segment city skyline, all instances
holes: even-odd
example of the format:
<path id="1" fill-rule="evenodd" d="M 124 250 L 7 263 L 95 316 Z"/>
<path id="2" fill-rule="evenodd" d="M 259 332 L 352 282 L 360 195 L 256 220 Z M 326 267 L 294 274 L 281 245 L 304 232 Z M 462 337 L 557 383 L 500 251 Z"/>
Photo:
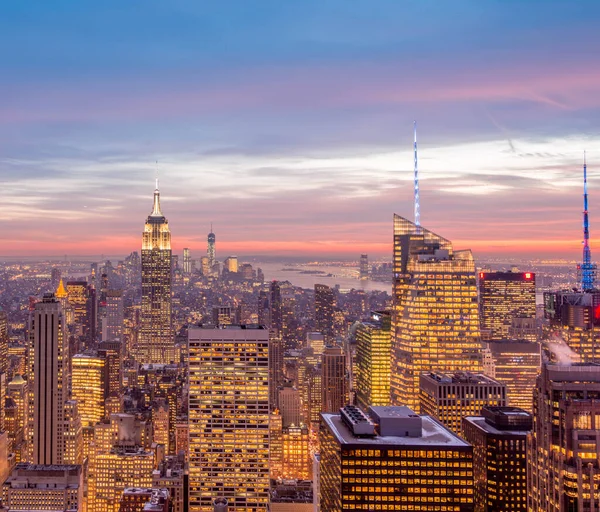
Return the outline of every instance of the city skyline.
<path id="1" fill-rule="evenodd" d="M 542 10 L 530 2 L 517 5 L 454 2 L 448 7 L 381 2 L 382 9 L 337 4 L 292 6 L 269 3 L 261 9 L 199 6 L 183 1 L 168 7 L 155 3 L 150 10 L 108 3 L 104 8 L 65 5 L 9 6 L 3 20 L 1 59 L 8 78 L 0 86 L 0 174 L 4 182 L 5 225 L 2 256 L 124 254 L 135 250 L 158 162 L 162 190 L 173 229 L 173 250 L 203 251 L 211 221 L 219 238 L 220 254 L 347 257 L 364 252 L 373 256 L 390 255 L 389 223 L 392 212 L 412 217 L 412 120 L 418 119 L 422 222 L 483 258 L 491 254 L 579 258 L 581 246 L 581 183 L 583 151 L 588 151 L 592 256 L 599 240 L 597 199 L 600 195 L 598 101 L 599 73 L 590 65 L 600 45 L 593 29 L 600 16 L 600 7 L 591 2 L 548 5 Z"/>

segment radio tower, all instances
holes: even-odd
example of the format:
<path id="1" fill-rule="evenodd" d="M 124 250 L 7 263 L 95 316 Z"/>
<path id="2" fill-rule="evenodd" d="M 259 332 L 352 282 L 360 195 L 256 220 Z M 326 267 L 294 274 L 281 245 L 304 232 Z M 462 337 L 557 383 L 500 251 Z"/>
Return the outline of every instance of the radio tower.
<path id="1" fill-rule="evenodd" d="M 417 150 L 417 125 L 415 119 L 414 124 L 414 222 L 417 228 L 420 228 L 420 211 L 419 188 L 418 165 Z M 417 230 L 420 232 L 420 229 Z"/>
<path id="2" fill-rule="evenodd" d="M 582 263 L 578 265 L 578 276 L 580 280 L 582 291 L 588 291 L 593 289 L 596 277 L 597 267 L 591 260 L 591 252 L 589 244 L 589 228 L 588 205 L 587 182 L 587 169 L 585 153 L 584 151 L 584 164 L 583 168 L 584 174 L 584 193 L 583 230 L 584 239 L 583 240 L 583 259 Z"/>

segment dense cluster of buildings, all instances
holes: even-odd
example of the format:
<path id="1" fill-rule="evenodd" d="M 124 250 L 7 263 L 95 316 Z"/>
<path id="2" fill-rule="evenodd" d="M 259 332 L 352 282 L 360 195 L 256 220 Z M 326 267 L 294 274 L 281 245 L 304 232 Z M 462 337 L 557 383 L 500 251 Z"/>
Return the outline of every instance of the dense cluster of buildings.
<path id="1" fill-rule="evenodd" d="M 262 271 L 232 256 L 218 262 L 212 225 L 206 255 L 197 261 L 186 247 L 181 263 L 172 250 L 168 221 L 162 213 L 157 184 L 152 211 L 144 225 L 141 256 L 135 252 L 114 267 L 109 260 L 79 273 L 57 266 L 23 285 L 28 297 L 20 305 L 14 301 L 14 287 L 0 284 L 0 455 L 1 506 L 4 511 L 168 512 L 351 511 L 600 511 L 600 367 L 597 352 L 600 293 L 593 288 L 545 294 L 545 320 L 536 313 L 536 275 L 532 272 L 479 270 L 469 250 L 455 250 L 452 242 L 396 214 L 393 220 L 392 294 L 338 289 L 319 283 L 310 291 L 282 281 L 265 282 Z M 364 281 L 373 275 L 367 255 L 361 255 L 359 277 Z"/>

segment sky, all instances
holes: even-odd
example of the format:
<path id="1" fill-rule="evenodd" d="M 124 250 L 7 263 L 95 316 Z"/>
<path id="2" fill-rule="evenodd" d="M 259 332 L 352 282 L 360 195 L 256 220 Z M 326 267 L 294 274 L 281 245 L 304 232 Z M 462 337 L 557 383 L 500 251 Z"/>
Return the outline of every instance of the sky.
<path id="1" fill-rule="evenodd" d="M 418 122 L 421 224 L 482 257 L 580 258 L 581 249 L 582 171 L 583 151 L 587 151 L 592 253 L 600 252 L 600 74 L 600 2 L 540 0 L 372 0 L 226 1 L 170 0 L 121 1 L 7 0 L 0 5 L 0 212 L 0 256 L 126 254 L 141 247 L 141 235 L 158 173 L 163 211 L 170 223 L 174 251 L 189 247 L 195 259 L 204 254 L 211 221 L 216 232 L 218 257 L 252 255 L 357 258 L 360 253 L 391 258 L 392 213 L 413 219 L 413 119 Z"/>

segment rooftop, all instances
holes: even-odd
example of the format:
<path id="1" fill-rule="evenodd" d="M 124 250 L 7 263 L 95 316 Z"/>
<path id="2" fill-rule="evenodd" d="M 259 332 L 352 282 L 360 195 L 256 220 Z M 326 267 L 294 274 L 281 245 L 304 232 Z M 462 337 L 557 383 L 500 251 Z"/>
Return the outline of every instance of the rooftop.
<path id="1" fill-rule="evenodd" d="M 485 384 L 500 385 L 500 383 L 482 373 L 460 372 L 449 374 L 438 372 L 429 372 L 421 375 L 423 378 L 443 384 Z"/>
<path id="2" fill-rule="evenodd" d="M 465 416 L 462 421 L 469 422 L 488 434 L 496 435 L 513 436 L 521 436 L 524 438 L 526 437 L 529 431 L 527 430 L 520 430 L 500 429 L 486 421 L 486 418 L 479 416 Z"/>
<path id="3" fill-rule="evenodd" d="M 401 446 L 414 447 L 424 447 L 465 448 L 471 445 L 460 438 L 449 430 L 436 420 L 430 416 L 425 415 L 421 416 L 422 422 L 422 435 L 419 437 L 407 437 L 386 435 L 384 436 L 379 435 L 372 437 L 356 437 L 344 422 L 339 414 L 329 414 L 323 413 L 322 417 L 340 444 L 345 445 L 378 446 L 383 447 L 388 446 L 392 447 Z"/>

